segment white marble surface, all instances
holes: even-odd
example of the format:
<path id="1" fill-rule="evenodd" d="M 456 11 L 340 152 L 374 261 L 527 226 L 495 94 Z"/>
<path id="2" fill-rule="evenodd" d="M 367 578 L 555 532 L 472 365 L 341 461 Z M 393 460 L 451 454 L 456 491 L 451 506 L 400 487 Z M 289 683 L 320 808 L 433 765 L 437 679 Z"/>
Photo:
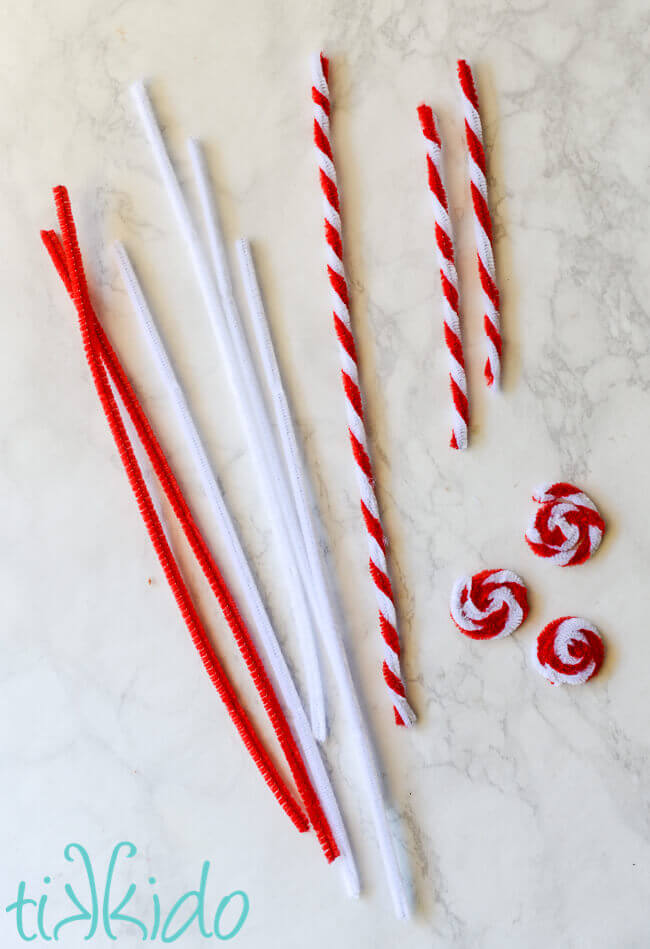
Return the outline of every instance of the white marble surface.
<path id="1" fill-rule="evenodd" d="M 14 900 L 20 879 L 38 894 L 50 888 L 53 919 L 64 906 L 63 885 L 78 878 L 62 856 L 67 842 L 84 843 L 100 876 L 117 841 L 132 840 L 139 849 L 133 872 L 143 917 L 150 873 L 166 906 L 198 882 L 202 860 L 211 860 L 210 905 L 238 886 L 250 894 L 251 915 L 233 944 L 247 946 L 628 949 L 648 946 L 650 862 L 647 585 L 650 556 L 647 519 L 648 421 L 648 23 L 641 0 L 618 2 L 306 2 L 134 0 L 5 3 L 0 34 L 0 286 L 2 290 L 2 620 L 0 910 Z M 123 238 L 141 274 L 292 659 L 297 659 L 276 550 L 200 298 L 127 94 L 129 81 L 147 75 L 184 177 L 188 171 L 183 139 L 189 133 L 205 140 L 230 240 L 243 233 L 255 241 L 271 318 L 327 530 L 354 663 L 363 689 L 414 882 L 418 908 L 408 924 L 394 921 L 369 824 L 358 804 L 354 757 L 337 714 L 327 752 L 359 856 L 366 891 L 358 904 L 344 899 L 338 874 L 324 865 L 313 837 L 299 838 L 254 772 L 194 654 L 141 525 L 89 380 L 73 315 L 39 243 L 38 230 L 55 222 L 50 187 L 61 181 L 69 186 L 98 306 L 209 531 L 207 512 L 118 282 L 108 242 Z M 308 53 L 322 45 L 332 54 L 335 132 L 356 325 L 373 447 L 401 612 L 406 671 L 420 723 L 410 734 L 395 731 L 379 674 L 377 628 L 345 427 L 323 265 L 320 206 L 310 139 Z M 473 417 L 471 450 L 461 457 L 447 449 L 449 411 L 430 218 L 415 107 L 424 97 L 440 114 L 448 150 L 449 186 L 458 239 Z M 493 399 L 482 386 L 483 344 L 454 67 L 458 54 L 475 63 L 485 115 L 507 354 L 505 393 Z M 610 530 L 595 560 L 573 571 L 534 560 L 522 540 L 535 483 L 560 477 L 576 480 L 600 504 Z M 494 645 L 472 644 L 455 633 L 447 614 L 450 586 L 460 572 L 507 565 L 527 579 L 532 595 L 532 616 L 519 633 Z M 551 688 L 529 668 L 528 653 L 540 625 L 565 612 L 588 616 L 605 634 L 609 656 L 600 677 L 583 689 Z M 245 695 L 250 696 L 218 616 L 210 626 Z M 12 916 L 1 911 L 1 945 L 21 945 Z M 124 927 L 117 945 L 139 945 L 138 931 Z M 61 944 L 82 945 L 83 927 L 71 928 Z M 193 571 L 205 612 L 211 604 Z M 179 944 L 204 944 L 189 932 Z"/>

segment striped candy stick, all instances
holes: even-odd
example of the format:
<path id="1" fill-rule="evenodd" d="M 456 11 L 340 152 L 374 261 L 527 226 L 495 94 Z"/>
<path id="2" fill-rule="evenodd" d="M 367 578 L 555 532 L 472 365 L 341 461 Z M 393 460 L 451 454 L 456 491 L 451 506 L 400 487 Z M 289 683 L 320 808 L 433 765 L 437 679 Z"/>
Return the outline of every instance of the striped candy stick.
<path id="1" fill-rule="evenodd" d="M 367 531 L 370 556 L 369 566 L 377 597 L 383 646 L 383 675 L 393 701 L 395 722 L 402 726 L 411 726 L 415 721 L 415 715 L 407 700 L 400 662 L 401 653 L 393 594 L 386 563 L 386 543 L 380 519 L 364 422 L 355 342 L 350 319 L 348 286 L 344 269 L 339 195 L 330 137 L 330 100 L 328 82 L 328 60 L 322 53 L 312 56 L 313 131 L 323 198 L 325 236 L 327 247 L 327 269 L 330 285 L 334 321 L 342 367 L 342 379 L 345 392 L 349 435 L 354 457 L 361 500 L 361 508 Z"/>
<path id="2" fill-rule="evenodd" d="M 487 342 L 488 356 L 484 371 L 488 386 L 500 387 L 502 343 L 500 327 L 500 300 L 494 260 L 492 222 L 489 210 L 486 175 L 486 165 L 478 98 L 471 69 L 466 61 L 461 59 L 457 65 L 459 81 L 462 90 L 466 140 L 468 149 L 475 236 L 477 247 L 477 260 L 485 307 L 484 326 Z"/>
<path id="3" fill-rule="evenodd" d="M 428 180 L 435 220 L 436 252 L 444 300 L 444 334 L 448 352 L 450 387 L 454 409 L 454 414 L 450 444 L 453 449 L 467 448 L 469 416 L 466 375 L 459 317 L 459 301 L 458 278 L 455 262 L 452 230 L 448 212 L 448 203 L 442 175 L 441 143 L 434 115 L 430 107 L 423 104 L 418 107 L 418 115 L 426 144 Z"/>

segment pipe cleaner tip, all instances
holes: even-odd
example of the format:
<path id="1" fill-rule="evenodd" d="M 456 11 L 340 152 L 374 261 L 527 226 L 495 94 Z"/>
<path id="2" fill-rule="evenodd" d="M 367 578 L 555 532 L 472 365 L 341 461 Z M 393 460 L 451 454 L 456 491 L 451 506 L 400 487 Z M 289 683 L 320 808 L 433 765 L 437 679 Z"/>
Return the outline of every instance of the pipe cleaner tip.
<path id="1" fill-rule="evenodd" d="M 322 53 L 318 52 L 313 52 L 310 56 L 310 65 L 313 79 L 315 80 L 320 77 L 322 66 Z"/>
<path id="2" fill-rule="evenodd" d="M 53 195 L 59 223 L 65 239 L 66 229 L 64 222 L 72 217 L 71 204 L 66 186 L 62 185 L 58 185 L 53 188 Z M 74 222 L 71 222 L 73 228 L 74 230 Z"/>
<path id="3" fill-rule="evenodd" d="M 464 94 L 478 113 L 478 97 L 472 71 L 467 61 L 462 59 L 457 62 L 457 69 L 459 81 Z"/>
<path id="4" fill-rule="evenodd" d="M 326 83 L 328 83 L 329 65 L 329 58 L 321 51 L 312 53 L 311 58 L 311 69 L 313 78 L 316 83 L 320 79 L 322 74 Z"/>
<path id="5" fill-rule="evenodd" d="M 415 713 L 410 706 L 406 705 L 401 712 L 394 705 L 393 709 L 395 722 L 396 726 L 409 728 L 414 726 L 417 720 Z"/>
<path id="6" fill-rule="evenodd" d="M 321 719 L 315 720 L 312 719 L 311 726 L 313 736 L 319 744 L 323 744 L 328 739 L 328 727 L 326 721 Z"/>
<path id="7" fill-rule="evenodd" d="M 437 127 L 437 119 L 431 108 L 424 104 L 418 107 L 418 114 L 420 123 L 424 136 L 439 146 L 441 145 Z"/>
<path id="8" fill-rule="evenodd" d="M 147 84 L 144 78 L 140 78 L 133 81 L 130 86 L 130 92 L 133 98 L 136 102 L 140 102 L 148 98 Z"/>

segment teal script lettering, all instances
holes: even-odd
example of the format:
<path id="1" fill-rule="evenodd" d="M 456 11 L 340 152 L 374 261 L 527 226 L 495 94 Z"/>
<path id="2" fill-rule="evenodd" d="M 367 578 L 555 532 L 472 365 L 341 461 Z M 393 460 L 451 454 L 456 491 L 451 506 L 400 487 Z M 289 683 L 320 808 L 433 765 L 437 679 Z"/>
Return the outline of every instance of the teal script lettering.
<path id="1" fill-rule="evenodd" d="M 229 942 L 240 932 L 249 915 L 250 903 L 247 893 L 241 889 L 233 890 L 220 898 L 215 912 L 209 908 L 208 888 L 211 865 L 208 860 L 203 863 L 197 888 L 184 892 L 165 910 L 158 892 L 152 889 L 158 882 L 155 876 L 147 876 L 147 887 L 140 886 L 140 899 L 136 899 L 138 885 L 135 877 L 138 851 L 134 843 L 122 841 L 112 849 L 104 875 L 97 874 L 89 853 L 80 843 L 69 843 L 64 850 L 64 859 L 82 873 L 82 883 L 75 879 L 75 887 L 63 878 L 60 883 L 58 897 L 50 875 L 43 876 L 43 892 L 29 892 L 26 880 L 19 881 L 15 899 L 4 908 L 14 921 L 17 935 L 24 942 L 64 942 L 69 938 L 71 945 L 103 937 L 116 942 L 123 936 L 131 938 L 134 933 L 144 942 L 175 943 L 187 935 L 194 947 L 197 939 Z M 119 886 L 118 879 L 128 879 Z M 103 886 L 98 886 L 98 879 L 103 879 Z M 147 904 L 147 911 L 143 912 L 142 905 Z"/>

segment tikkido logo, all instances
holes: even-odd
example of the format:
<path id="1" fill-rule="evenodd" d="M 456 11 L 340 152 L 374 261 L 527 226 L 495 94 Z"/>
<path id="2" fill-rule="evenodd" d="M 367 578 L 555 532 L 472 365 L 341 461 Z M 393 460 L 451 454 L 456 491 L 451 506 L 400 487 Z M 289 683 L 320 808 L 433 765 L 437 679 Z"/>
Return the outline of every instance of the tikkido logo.
<path id="1" fill-rule="evenodd" d="M 4 908 L 15 925 L 18 936 L 25 942 L 61 940 L 77 946 L 96 937 L 100 940 L 103 935 L 114 941 L 122 937 L 144 941 L 175 942 L 187 934 L 195 946 L 197 937 L 227 941 L 233 939 L 241 930 L 249 914 L 249 898 L 243 890 L 230 891 L 220 899 L 213 914 L 208 909 L 207 891 L 210 868 L 210 861 L 203 862 L 198 888 L 182 893 L 169 908 L 165 909 L 157 888 L 157 879 L 151 875 L 136 883 L 132 878 L 136 865 L 126 863 L 137 856 L 137 847 L 125 840 L 114 847 L 102 876 L 104 883 L 100 890 L 97 883 L 98 878 L 87 850 L 78 843 L 69 843 L 64 850 L 64 858 L 72 867 L 66 868 L 74 879 L 74 887 L 61 872 L 54 881 L 50 875 L 44 876 L 40 894 L 23 880 L 18 885 L 16 899 Z"/>

